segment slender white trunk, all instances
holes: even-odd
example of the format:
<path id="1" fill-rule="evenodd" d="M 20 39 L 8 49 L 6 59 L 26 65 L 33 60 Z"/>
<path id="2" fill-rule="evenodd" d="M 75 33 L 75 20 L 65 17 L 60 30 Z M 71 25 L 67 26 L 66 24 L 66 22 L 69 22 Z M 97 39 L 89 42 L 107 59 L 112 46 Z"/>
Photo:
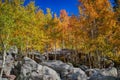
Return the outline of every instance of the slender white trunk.
<path id="1" fill-rule="evenodd" d="M 6 55 L 6 46 L 4 44 L 3 53 L 3 59 L 1 71 L 0 76 L 1 78 L 2 76 L 5 65 Z"/>
<path id="2" fill-rule="evenodd" d="M 7 48 L 6 50 L 7 46 L 7 43 L 9 42 L 7 42 L 9 38 L 9 33 L 6 38 L 6 42 L 5 44 L 2 38 L 2 36 L 0 36 L 0 41 L 2 42 L 2 46 L 3 56 L 2 66 L 0 76 L 1 78 L 2 76 L 5 65 L 6 56 L 6 52 Z"/>
<path id="3" fill-rule="evenodd" d="M 47 62 L 49 60 L 49 56 L 48 49 L 48 45 L 46 45 L 46 49 L 45 50 L 47 57 Z"/>
<path id="4" fill-rule="evenodd" d="M 66 48 L 65 47 L 65 42 L 66 41 L 62 40 L 62 49 Z"/>

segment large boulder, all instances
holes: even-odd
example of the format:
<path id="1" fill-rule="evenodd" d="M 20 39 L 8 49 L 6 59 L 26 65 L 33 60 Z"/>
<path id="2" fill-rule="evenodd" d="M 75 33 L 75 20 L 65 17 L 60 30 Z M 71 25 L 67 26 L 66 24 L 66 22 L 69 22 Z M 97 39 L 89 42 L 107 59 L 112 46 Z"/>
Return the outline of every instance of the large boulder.
<path id="1" fill-rule="evenodd" d="M 101 75 L 100 71 L 101 70 L 96 68 L 94 69 L 88 69 L 84 72 L 86 73 L 88 77 L 94 76 L 98 76 Z"/>
<path id="2" fill-rule="evenodd" d="M 73 68 L 73 71 L 69 73 L 66 75 L 66 79 L 63 80 L 87 80 L 87 77 L 84 71 L 83 71 L 79 68 Z"/>
<path id="3" fill-rule="evenodd" d="M 88 77 L 95 75 L 102 74 L 100 75 L 108 76 L 117 77 L 118 76 L 117 71 L 118 70 L 114 67 L 110 68 L 104 69 L 89 69 L 85 71 Z"/>
<path id="4" fill-rule="evenodd" d="M 101 73 L 102 75 L 107 76 L 117 77 L 118 76 L 117 69 L 114 67 L 111 68 L 103 69 L 102 68 Z"/>
<path id="5" fill-rule="evenodd" d="M 89 79 L 90 80 L 117 80 L 117 69 L 113 67 L 112 68 L 102 69 L 90 69 L 86 70 L 86 73 Z"/>
<path id="6" fill-rule="evenodd" d="M 43 62 L 42 64 L 52 68 L 53 69 L 57 72 L 58 72 L 62 79 L 63 80 L 87 80 L 87 77 L 84 71 L 83 71 L 79 68 L 74 68 L 72 65 L 64 63 L 61 61 L 50 61 L 46 62 Z"/>
<path id="7" fill-rule="evenodd" d="M 101 75 L 97 76 L 94 76 L 90 77 L 91 78 L 87 80 L 119 80 L 117 78 L 110 76 L 106 76 Z"/>
<path id="8" fill-rule="evenodd" d="M 69 74 L 67 73 L 72 70 L 73 66 L 67 64 L 62 62 L 63 61 L 46 61 L 48 62 L 44 62 L 41 64 L 49 67 L 50 67 L 59 73 L 62 78 L 67 75 L 65 74 Z"/>
<path id="9" fill-rule="evenodd" d="M 22 64 L 21 71 L 20 76 L 19 74 L 18 80 L 61 80 L 58 74 L 57 73 L 57 72 L 50 68 L 46 66 L 43 66 L 38 64 L 33 60 L 27 57 L 25 57 Z"/>

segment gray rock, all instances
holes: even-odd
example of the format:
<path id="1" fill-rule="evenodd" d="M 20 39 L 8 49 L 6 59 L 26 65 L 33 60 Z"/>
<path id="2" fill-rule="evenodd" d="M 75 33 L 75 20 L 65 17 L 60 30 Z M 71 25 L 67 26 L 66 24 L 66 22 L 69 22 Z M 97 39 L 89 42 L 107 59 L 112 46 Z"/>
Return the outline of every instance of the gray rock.
<path id="1" fill-rule="evenodd" d="M 0 78 L 0 80 L 9 80 L 6 78 Z"/>
<path id="2" fill-rule="evenodd" d="M 41 64 L 49 67 L 50 67 L 59 73 L 62 78 L 67 75 L 65 74 L 69 74 L 67 73 L 72 70 L 73 66 L 67 64 L 62 62 L 63 61 L 47 61 L 49 62 L 44 62 Z"/>
<path id="3" fill-rule="evenodd" d="M 73 68 L 73 72 L 68 74 L 67 77 L 68 78 L 64 80 L 87 80 L 87 77 L 84 71 L 83 71 L 79 68 Z"/>
<path id="4" fill-rule="evenodd" d="M 109 76 L 116 77 L 118 76 L 117 69 L 115 67 L 111 67 L 113 68 L 103 69 L 101 70 L 101 74 L 105 76 Z"/>
<path id="5" fill-rule="evenodd" d="M 23 61 L 23 64 L 21 68 L 21 72 L 17 80 L 51 80 L 49 79 L 54 80 L 61 80 L 59 76 L 56 72 L 57 71 L 55 71 L 52 69 L 46 66 L 43 66 L 38 64 L 33 60 L 29 58 L 25 57 Z"/>
<path id="6" fill-rule="evenodd" d="M 61 61 L 49 61 L 47 62 L 43 62 L 42 64 L 50 67 L 60 74 L 60 75 L 62 79 L 63 80 L 87 80 L 87 77 L 84 71 L 83 71 L 79 68 L 75 68 L 71 65 L 64 63 Z"/>
<path id="7" fill-rule="evenodd" d="M 8 49 L 7 54 L 12 56 L 14 60 L 17 59 L 18 52 L 18 48 L 15 46 L 11 46 L 9 50 Z"/>
<path id="8" fill-rule="evenodd" d="M 88 69 L 84 72 L 86 73 L 88 77 L 94 76 L 98 76 L 101 75 L 100 71 L 101 70 L 96 68 L 94 69 Z"/>
<path id="9" fill-rule="evenodd" d="M 46 66 L 43 66 L 43 75 L 44 73 L 43 78 L 46 78 L 43 80 L 50 80 L 48 79 L 55 80 L 61 80 L 57 73 L 55 73 L 57 72 L 52 69 Z"/>
<path id="10" fill-rule="evenodd" d="M 8 54 L 9 53 L 13 54 L 11 53 L 16 54 L 18 53 L 18 48 L 15 46 L 14 46 L 10 47 L 10 49 L 8 50 Z"/>
<path id="11" fill-rule="evenodd" d="M 98 76 L 101 75 L 106 76 L 117 77 L 118 73 L 117 75 L 117 69 L 113 67 L 112 68 L 102 69 L 90 69 L 86 70 L 86 73 L 88 77 L 90 77 L 94 75 L 94 76 Z"/>
<path id="12" fill-rule="evenodd" d="M 117 69 L 113 67 L 110 69 L 111 68 L 105 69 L 88 69 L 86 72 L 89 79 L 90 80 L 117 80 Z"/>
<path id="13" fill-rule="evenodd" d="M 87 80 L 117 80 L 117 78 L 110 76 L 106 76 L 100 75 L 102 76 L 93 76 L 89 79 Z"/>
<path id="14" fill-rule="evenodd" d="M 84 65 L 80 65 L 80 69 L 82 69 L 84 71 L 88 70 L 88 67 Z"/>
<path id="15" fill-rule="evenodd" d="M 6 63 L 13 63 L 14 62 L 14 58 L 13 57 L 9 52 L 6 57 Z"/>

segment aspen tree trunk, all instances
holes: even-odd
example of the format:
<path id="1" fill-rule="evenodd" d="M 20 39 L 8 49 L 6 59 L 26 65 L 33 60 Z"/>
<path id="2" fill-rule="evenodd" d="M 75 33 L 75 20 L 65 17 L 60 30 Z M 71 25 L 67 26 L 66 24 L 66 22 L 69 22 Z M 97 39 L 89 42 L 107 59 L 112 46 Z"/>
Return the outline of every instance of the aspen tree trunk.
<path id="1" fill-rule="evenodd" d="M 26 43 L 26 51 L 25 56 L 29 57 L 30 54 L 28 52 L 28 40 Z M 32 58 L 32 57 L 31 56 L 31 58 Z"/>
<path id="2" fill-rule="evenodd" d="M 2 76 L 5 65 L 6 55 L 6 45 L 3 44 L 3 58 L 1 71 L 0 76 L 1 78 Z"/>
<path id="3" fill-rule="evenodd" d="M 55 59 L 56 61 L 56 39 L 54 42 L 54 49 Z"/>
<path id="4" fill-rule="evenodd" d="M 98 65 L 97 65 L 99 69 L 101 67 L 100 62 L 100 56 L 98 50 L 96 50 L 97 57 L 97 61 Z"/>
<path id="5" fill-rule="evenodd" d="M 66 48 L 65 47 L 65 42 L 63 38 L 62 43 L 62 49 Z"/>
<path id="6" fill-rule="evenodd" d="M 78 57 L 78 50 L 76 42 L 77 43 L 76 41 L 75 45 L 76 43 L 75 47 L 76 45 L 75 50 L 75 62 L 77 65 L 79 60 L 78 59 L 79 55 Z M 77 39 L 77 38 L 76 37 L 76 39 Z"/>
<path id="7" fill-rule="evenodd" d="M 103 67 L 101 68 L 105 68 L 105 61 L 103 58 Z M 104 58 L 105 58 L 105 56 L 102 51 L 103 57 Z"/>
<path id="8" fill-rule="evenodd" d="M 5 45 L 5 42 L 4 44 L 2 37 L 0 35 L 0 40 L 2 44 L 3 57 L 2 66 L 0 76 L 1 78 L 2 76 L 5 65 L 6 55 L 7 50 L 6 52 L 7 48 L 6 50 L 7 44 L 7 41 Z M 9 35 L 9 33 L 6 38 L 6 42 L 7 40 L 8 42 Z"/>
<path id="9" fill-rule="evenodd" d="M 90 69 L 92 68 L 91 64 L 90 53 L 88 53 L 88 58 Z"/>
<path id="10" fill-rule="evenodd" d="M 77 55 L 76 48 L 76 44 L 75 46 L 75 53 L 73 59 L 74 57 L 74 62 L 76 65 L 77 59 L 76 56 L 77 58 L 76 53 Z"/>
<path id="11" fill-rule="evenodd" d="M 35 55 L 33 50 L 31 50 L 32 54 L 32 59 L 35 60 Z"/>
<path id="12" fill-rule="evenodd" d="M 47 62 L 49 59 L 48 49 L 48 45 L 46 45 L 46 52 L 45 50 L 47 57 Z"/>

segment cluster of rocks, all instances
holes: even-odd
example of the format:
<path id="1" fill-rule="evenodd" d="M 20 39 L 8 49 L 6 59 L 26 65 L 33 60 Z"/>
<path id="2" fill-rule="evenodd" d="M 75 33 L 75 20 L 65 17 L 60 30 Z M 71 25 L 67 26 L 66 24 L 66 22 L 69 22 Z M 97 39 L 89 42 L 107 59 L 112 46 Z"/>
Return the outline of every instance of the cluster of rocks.
<path id="1" fill-rule="evenodd" d="M 14 60 L 19 57 L 16 56 L 17 50 L 12 50 L 8 52 L 6 58 L 6 63 L 4 69 L 4 73 L 2 77 L 0 80 L 120 80 L 119 75 L 120 72 L 114 67 L 113 66 L 108 68 L 101 69 L 93 68 L 95 69 L 90 69 L 86 66 L 82 65 L 79 67 L 75 67 L 70 63 L 65 63 L 59 60 L 49 60 L 48 62 L 46 59 L 45 61 L 43 56 L 37 53 L 34 53 L 37 55 L 35 56 L 34 57 L 35 60 L 34 60 L 28 57 L 21 58 L 23 59 L 18 61 Z M 2 60 L 0 60 L 0 67 L 2 64 Z M 33 52 L 31 53 L 29 53 L 29 55 L 33 54 Z"/>
<path id="2" fill-rule="evenodd" d="M 22 61 L 17 62 L 13 67 L 10 67 L 6 66 L 6 72 L 10 74 L 11 80 L 15 80 L 15 79 L 11 78 L 15 76 L 16 76 L 16 80 L 115 80 L 120 80 L 117 77 L 118 73 L 117 75 L 117 69 L 113 67 L 109 69 L 89 69 L 83 70 L 80 68 L 76 68 L 71 65 L 73 64 L 67 63 L 69 64 L 65 63 L 64 63 L 61 61 L 46 61 L 39 64 L 33 60 L 27 57 L 24 57 Z M 6 79 L 7 80 L 8 76 Z"/>

